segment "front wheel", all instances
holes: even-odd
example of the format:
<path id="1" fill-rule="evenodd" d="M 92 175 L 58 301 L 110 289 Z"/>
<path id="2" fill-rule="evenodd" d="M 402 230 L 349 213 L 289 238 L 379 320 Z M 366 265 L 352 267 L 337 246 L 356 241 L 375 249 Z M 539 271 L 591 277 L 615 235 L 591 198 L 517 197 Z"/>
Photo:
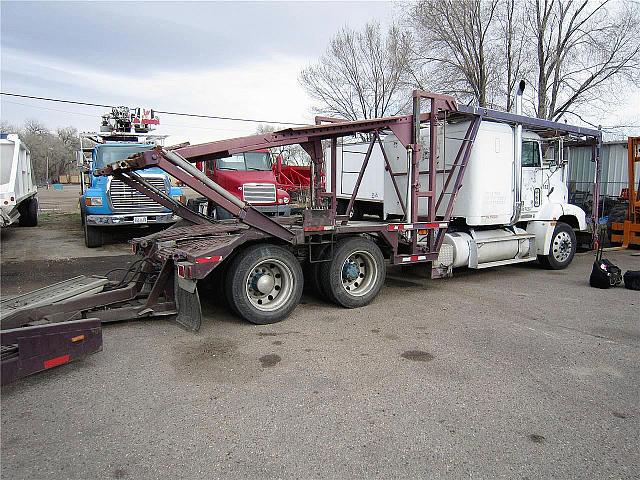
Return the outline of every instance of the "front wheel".
<path id="1" fill-rule="evenodd" d="M 548 256 L 538 255 L 539 262 L 546 268 L 556 270 L 564 269 L 571 263 L 576 251 L 576 238 L 575 233 L 571 227 L 566 223 L 558 222 L 554 230 Z"/>
<path id="2" fill-rule="evenodd" d="M 241 317 L 254 324 L 270 324 L 283 320 L 293 311 L 299 302 L 302 294 L 304 280 L 300 263 L 292 253 L 279 246 L 264 244 L 249 247 L 238 255 L 229 266 L 225 285 L 227 298 L 233 310 Z"/>
<path id="3" fill-rule="evenodd" d="M 33 227 L 37 226 L 38 222 L 38 202 L 36 197 L 32 197 L 21 204 L 18 209 L 20 213 L 19 225 L 25 227 Z"/>
<path id="4" fill-rule="evenodd" d="M 329 298 L 339 305 L 348 308 L 355 308 L 367 305 L 376 297 L 383 285 L 385 277 L 385 264 L 383 255 L 378 246 L 371 240 L 361 237 L 352 237 L 339 241 L 335 248 L 333 259 L 329 262 L 323 263 L 320 267 L 320 280 Z"/>
<path id="5" fill-rule="evenodd" d="M 84 226 L 85 240 L 85 244 L 87 248 L 95 248 L 103 246 L 103 234 L 102 230 L 98 227 L 92 226 L 87 225 L 85 218 Z"/>

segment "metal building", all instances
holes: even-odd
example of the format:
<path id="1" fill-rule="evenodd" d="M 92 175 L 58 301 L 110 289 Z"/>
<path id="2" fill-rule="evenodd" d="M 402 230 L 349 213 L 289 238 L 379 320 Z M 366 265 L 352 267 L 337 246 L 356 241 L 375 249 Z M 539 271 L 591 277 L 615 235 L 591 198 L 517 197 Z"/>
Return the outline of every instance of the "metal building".
<path id="1" fill-rule="evenodd" d="M 628 151 L 627 140 L 607 142 L 603 144 L 601 153 L 602 167 L 600 183 L 600 196 L 615 198 L 620 196 L 621 190 L 628 186 Z M 569 165 L 568 186 L 570 194 L 570 201 L 573 196 L 578 196 L 582 193 L 591 192 L 593 187 L 595 165 L 591 160 L 591 147 L 569 147 Z M 636 178 L 640 177 L 640 165 L 636 165 Z"/>

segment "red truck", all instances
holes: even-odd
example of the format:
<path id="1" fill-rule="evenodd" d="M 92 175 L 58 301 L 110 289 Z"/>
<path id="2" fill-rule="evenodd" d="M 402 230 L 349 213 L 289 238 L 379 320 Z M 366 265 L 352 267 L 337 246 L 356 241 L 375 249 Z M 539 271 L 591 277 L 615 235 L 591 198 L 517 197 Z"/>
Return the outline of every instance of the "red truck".
<path id="1" fill-rule="evenodd" d="M 197 162 L 197 168 L 202 171 L 211 179 L 238 198 L 247 202 L 263 213 L 270 216 L 287 216 L 291 215 L 290 195 L 278 182 L 272 164 L 271 153 L 267 150 L 257 150 L 259 151 L 240 153 L 227 157 Z M 226 210 L 219 206 L 213 206 L 210 215 L 217 219 L 227 219 L 232 217 Z M 203 198 L 197 202 L 204 206 Z M 204 207 L 200 206 L 199 210 L 204 212 Z"/>

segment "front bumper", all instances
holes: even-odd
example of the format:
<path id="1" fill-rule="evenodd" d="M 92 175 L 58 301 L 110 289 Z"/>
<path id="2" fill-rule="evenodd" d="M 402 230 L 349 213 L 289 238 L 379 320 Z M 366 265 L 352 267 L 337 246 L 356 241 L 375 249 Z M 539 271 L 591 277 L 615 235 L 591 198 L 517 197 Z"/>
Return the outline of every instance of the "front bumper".
<path id="1" fill-rule="evenodd" d="M 147 214 L 141 213 L 136 213 L 135 215 L 131 214 L 96 215 L 87 214 L 85 220 L 87 225 L 98 226 L 142 225 L 163 224 L 168 224 L 173 223 L 181 218 L 171 213 L 151 213 Z"/>
<path id="2" fill-rule="evenodd" d="M 262 205 L 252 205 L 255 209 L 266 215 L 271 216 L 291 216 L 291 205 L 270 205 L 266 206 Z"/>

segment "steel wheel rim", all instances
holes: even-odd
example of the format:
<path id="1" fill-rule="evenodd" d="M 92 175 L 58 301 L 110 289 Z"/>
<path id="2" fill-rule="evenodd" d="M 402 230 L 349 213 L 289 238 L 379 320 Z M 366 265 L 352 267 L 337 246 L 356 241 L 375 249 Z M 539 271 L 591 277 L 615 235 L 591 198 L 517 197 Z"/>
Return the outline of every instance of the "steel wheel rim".
<path id="1" fill-rule="evenodd" d="M 372 254 L 366 251 L 355 251 L 350 254 L 342 265 L 341 272 L 341 280 L 342 286 L 346 292 L 350 295 L 359 297 L 367 294 L 374 288 L 378 274 L 378 267 Z"/>
<path id="2" fill-rule="evenodd" d="M 278 310 L 290 299 L 293 291 L 293 273 L 289 266 L 277 259 L 270 258 L 270 259 L 261 260 L 254 265 L 247 276 L 245 283 L 245 292 L 252 305 L 259 310 L 267 312 Z"/>
<path id="3" fill-rule="evenodd" d="M 552 252 L 554 259 L 560 263 L 564 263 L 569 257 L 571 253 L 572 249 L 572 242 L 570 237 L 568 233 L 563 231 L 557 234 L 553 240 Z"/>

